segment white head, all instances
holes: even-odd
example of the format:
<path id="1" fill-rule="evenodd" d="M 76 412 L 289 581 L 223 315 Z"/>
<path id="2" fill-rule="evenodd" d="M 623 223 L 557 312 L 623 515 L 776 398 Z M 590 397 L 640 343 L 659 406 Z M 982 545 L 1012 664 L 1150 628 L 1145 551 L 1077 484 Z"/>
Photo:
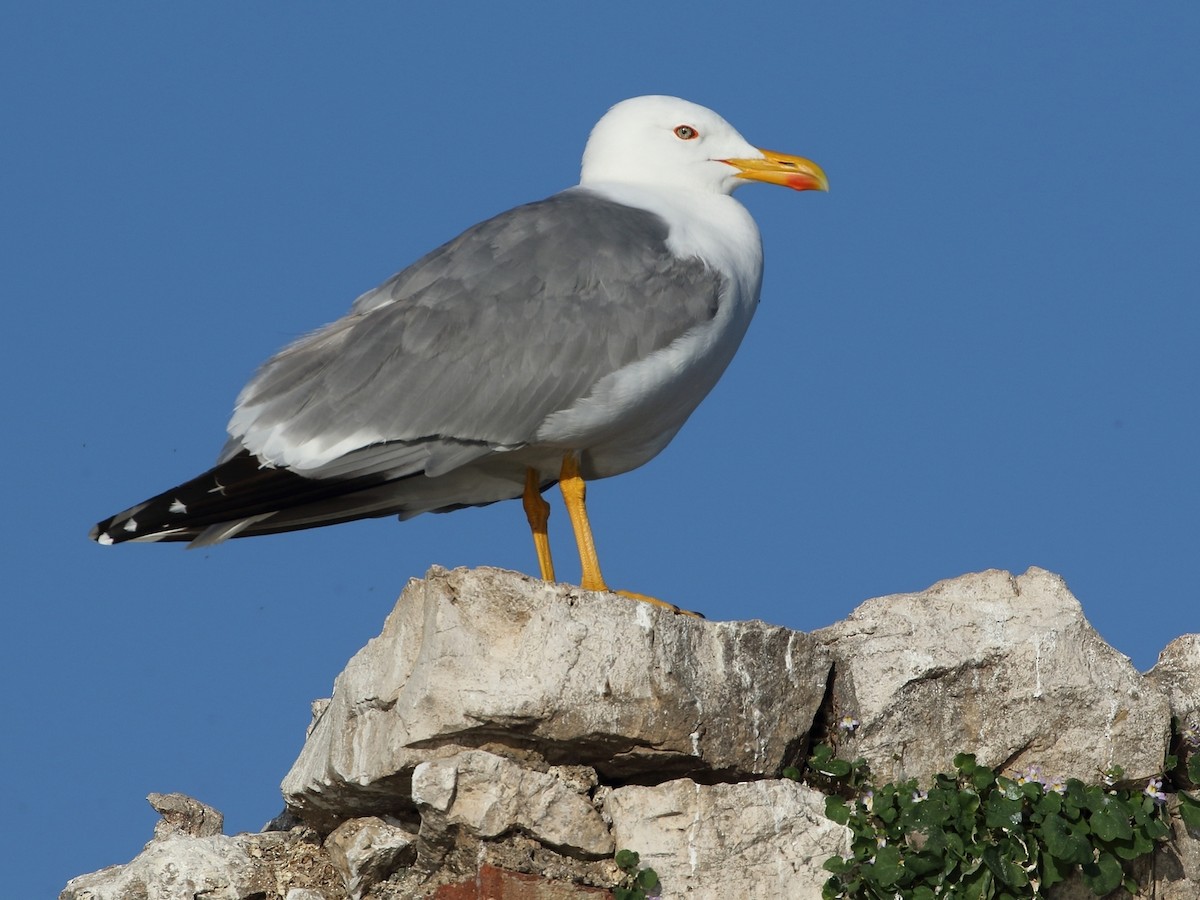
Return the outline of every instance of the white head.
<path id="1" fill-rule="evenodd" d="M 678 98 L 666 96 L 644 96 L 623 101 L 611 108 L 592 130 L 583 155 L 580 184 L 615 182 L 671 187 L 727 195 L 749 179 L 781 184 L 799 190 L 828 188 L 824 175 L 818 166 L 802 158 L 761 150 L 748 143 L 730 124 L 712 110 Z"/>

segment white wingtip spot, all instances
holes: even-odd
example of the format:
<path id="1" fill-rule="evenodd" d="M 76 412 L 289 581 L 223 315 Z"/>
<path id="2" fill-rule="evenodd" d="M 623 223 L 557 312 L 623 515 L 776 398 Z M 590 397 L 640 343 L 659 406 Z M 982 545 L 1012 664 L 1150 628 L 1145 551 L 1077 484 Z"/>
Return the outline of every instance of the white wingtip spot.
<path id="1" fill-rule="evenodd" d="M 187 506 L 177 498 L 172 501 L 169 508 L 169 512 L 175 514 L 183 514 L 187 512 Z"/>
<path id="2" fill-rule="evenodd" d="M 132 532 L 136 531 L 138 526 L 137 527 L 136 519 L 130 517 L 125 523 L 123 527 L 124 531 Z"/>
<path id="3" fill-rule="evenodd" d="M 107 533 L 100 533 L 96 539 L 97 543 L 104 545 L 113 545 L 114 542 L 112 537 Z"/>

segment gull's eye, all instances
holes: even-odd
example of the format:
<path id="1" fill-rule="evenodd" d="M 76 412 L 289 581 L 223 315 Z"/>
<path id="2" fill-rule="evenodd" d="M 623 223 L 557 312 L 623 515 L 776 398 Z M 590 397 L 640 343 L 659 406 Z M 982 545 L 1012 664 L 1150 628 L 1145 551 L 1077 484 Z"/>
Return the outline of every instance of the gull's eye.
<path id="1" fill-rule="evenodd" d="M 689 125 L 679 125 L 674 129 L 674 133 L 680 140 L 692 140 L 699 137 L 698 131 L 693 127 Z"/>

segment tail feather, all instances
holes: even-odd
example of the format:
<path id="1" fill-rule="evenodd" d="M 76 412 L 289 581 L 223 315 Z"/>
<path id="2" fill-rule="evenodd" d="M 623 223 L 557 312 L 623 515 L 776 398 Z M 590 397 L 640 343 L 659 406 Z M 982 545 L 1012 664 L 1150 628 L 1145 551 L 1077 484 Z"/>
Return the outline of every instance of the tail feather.
<path id="1" fill-rule="evenodd" d="M 241 535 L 276 533 L 363 518 L 363 508 L 352 497 L 367 492 L 362 498 L 371 508 L 365 515 L 383 516 L 398 510 L 380 502 L 376 489 L 390 480 L 382 473 L 340 479 L 312 479 L 285 469 L 266 466 L 245 450 L 201 475 L 96 524 L 89 537 L 105 545 L 134 541 L 193 541 L 198 547 Z M 291 510 L 301 515 L 278 515 Z"/>

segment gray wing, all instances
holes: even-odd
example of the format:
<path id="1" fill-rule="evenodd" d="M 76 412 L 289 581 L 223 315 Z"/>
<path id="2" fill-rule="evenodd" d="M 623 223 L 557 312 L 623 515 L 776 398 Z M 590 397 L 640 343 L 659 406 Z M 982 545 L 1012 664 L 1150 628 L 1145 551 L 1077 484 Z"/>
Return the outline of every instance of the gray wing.
<path id="1" fill-rule="evenodd" d="M 716 315 L 724 285 L 722 277 L 698 259 L 678 259 L 667 249 L 667 224 L 653 212 L 627 207 L 578 188 L 509 211 L 475 226 L 358 299 L 347 316 L 298 341 L 268 361 L 240 394 L 225 458 L 243 446 L 269 461 L 329 476 L 363 469 L 346 463 L 346 453 L 358 456 L 367 469 L 444 471 L 493 447 L 517 447 L 531 440 L 545 416 L 570 406 L 605 376 L 664 347 Z"/>

